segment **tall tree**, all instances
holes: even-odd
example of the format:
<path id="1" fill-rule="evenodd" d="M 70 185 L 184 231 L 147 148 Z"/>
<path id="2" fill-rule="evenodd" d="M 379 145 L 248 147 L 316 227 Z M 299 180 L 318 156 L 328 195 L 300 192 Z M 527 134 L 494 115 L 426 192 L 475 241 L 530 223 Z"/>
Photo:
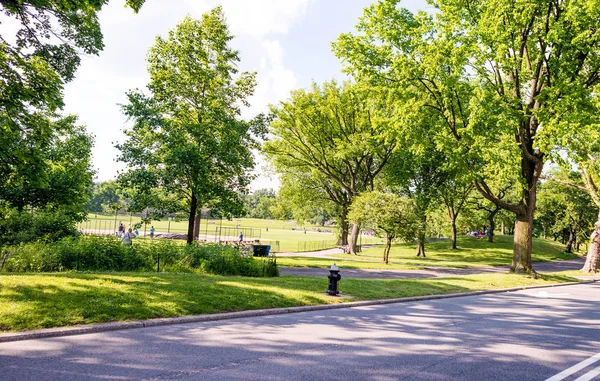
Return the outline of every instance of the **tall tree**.
<path id="1" fill-rule="evenodd" d="M 452 180 L 447 164 L 447 157 L 437 149 L 435 143 L 426 135 L 421 134 L 432 119 L 426 117 L 422 123 L 415 125 L 399 137 L 400 141 L 398 148 L 391 157 L 389 165 L 385 169 L 384 184 L 398 194 L 410 197 L 415 202 L 415 212 L 419 222 L 417 232 L 417 244 L 416 255 L 426 257 L 425 243 L 428 232 L 428 218 L 432 209 L 439 198 L 445 183 Z"/>
<path id="2" fill-rule="evenodd" d="M 139 194 L 151 195 L 159 192 L 185 200 L 188 212 L 188 244 L 193 241 L 196 216 L 201 207 L 206 206 L 225 214 L 241 214 L 244 206 L 239 195 L 247 191 L 254 162 L 250 149 L 256 144 L 254 137 L 263 133 L 265 118 L 261 115 L 249 122 L 242 120 L 240 107 L 247 105 L 256 85 L 255 73 L 238 73 L 239 54 L 228 45 L 232 39 L 221 7 L 217 7 L 197 20 L 187 17 L 172 30 L 166 39 L 158 37 L 148 53 L 149 95 L 136 91 L 128 92 L 128 103 L 123 106 L 124 113 L 134 122 L 133 128 L 124 130 L 128 140 L 117 146 L 121 151 L 120 160 L 128 164 L 128 171 L 120 175 L 119 181 Z"/>
<path id="3" fill-rule="evenodd" d="M 516 215 L 513 256 L 511 271 L 532 271 L 531 254 L 533 217 L 535 212 L 536 188 L 545 163 L 558 142 L 568 138 L 572 132 L 562 111 L 580 109 L 592 101 L 592 94 L 600 79 L 600 41 L 597 21 L 600 5 L 597 1 L 520 1 L 486 0 L 474 2 L 470 0 L 441 0 L 433 2 L 437 12 L 414 14 L 398 6 L 399 0 L 383 0 L 366 9 L 357 27 L 358 34 L 342 34 L 335 46 L 335 51 L 347 64 L 348 70 L 358 77 L 381 85 L 404 90 L 411 99 L 412 111 L 437 112 L 444 123 L 430 130 L 439 144 L 455 154 L 453 158 L 464 162 L 475 177 L 475 186 L 482 195 L 492 202 Z M 515 204 L 497 198 L 487 182 L 503 173 L 519 175 L 520 198 Z"/>
<path id="4" fill-rule="evenodd" d="M 440 186 L 438 187 L 437 192 L 445 207 L 447 212 L 447 216 L 451 226 L 451 235 L 450 237 L 451 247 L 452 251 L 457 249 L 457 219 L 465 207 L 470 193 L 472 191 L 473 187 L 471 183 L 461 178 L 455 173 L 450 172 L 446 174 L 446 178 Z"/>
<path id="5" fill-rule="evenodd" d="M 347 209 L 353 198 L 361 192 L 374 189 L 375 180 L 387 163 L 396 144 L 396 139 L 392 136 L 383 134 L 379 131 L 387 122 L 391 115 L 389 99 L 392 95 L 386 92 L 377 93 L 359 84 L 345 84 L 339 85 L 335 82 L 329 82 L 320 87 L 316 83 L 310 91 L 301 90 L 293 91 L 289 100 L 272 109 L 274 119 L 271 125 L 272 140 L 264 144 L 264 151 L 272 160 L 276 169 L 281 172 L 288 168 L 298 168 L 305 173 L 315 173 L 321 182 L 333 183 L 333 187 L 326 186 L 325 190 L 331 199 L 339 199 L 341 207 L 340 221 L 346 221 Z M 359 228 L 357 224 L 353 224 L 349 245 L 351 253 L 356 253 Z M 348 234 L 343 231 L 342 241 L 347 241 L 343 237 Z"/>

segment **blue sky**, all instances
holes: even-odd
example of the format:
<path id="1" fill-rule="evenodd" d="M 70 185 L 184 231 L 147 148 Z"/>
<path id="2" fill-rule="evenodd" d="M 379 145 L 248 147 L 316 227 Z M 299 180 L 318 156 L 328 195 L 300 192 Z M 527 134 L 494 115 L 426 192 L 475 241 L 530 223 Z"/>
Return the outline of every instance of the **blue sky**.
<path id="1" fill-rule="evenodd" d="M 217 5 L 222 5 L 232 32 L 236 37 L 231 44 L 240 51 L 242 70 L 257 71 L 259 85 L 251 101 L 252 107 L 243 113 L 248 117 L 267 110 L 268 105 L 285 99 L 292 89 L 310 86 L 312 81 L 321 82 L 335 78 L 342 79 L 340 63 L 331 52 L 331 44 L 340 33 L 352 31 L 364 7 L 372 4 L 372 0 L 149 0 L 137 15 L 124 7 L 124 0 L 114 0 L 99 14 L 104 35 L 105 49 L 99 56 L 84 56 L 76 79 L 65 87 L 65 112 L 79 115 L 79 120 L 96 138 L 94 153 L 94 166 L 97 171 L 97 179 L 102 181 L 115 178 L 118 170 L 124 169 L 123 164 L 114 162 L 118 152 L 114 147 L 114 142 L 123 140 L 122 130 L 128 125 L 117 104 L 125 102 L 125 92 L 130 89 L 144 88 L 148 80 L 145 61 L 146 52 L 157 35 L 164 35 L 188 14 L 195 18 Z M 269 175 L 262 164 L 256 170 L 260 175 L 251 188 L 278 187 L 277 179 Z M 409 0 L 401 4 L 412 10 L 427 9 L 426 0 Z"/>

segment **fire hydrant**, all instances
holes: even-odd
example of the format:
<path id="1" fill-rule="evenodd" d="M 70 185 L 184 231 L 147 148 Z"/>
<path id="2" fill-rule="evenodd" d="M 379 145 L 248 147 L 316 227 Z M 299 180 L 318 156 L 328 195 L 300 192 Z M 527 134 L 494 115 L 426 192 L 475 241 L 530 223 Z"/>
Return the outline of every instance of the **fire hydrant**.
<path id="1" fill-rule="evenodd" d="M 329 281 L 329 287 L 327 291 L 328 295 L 335 296 L 339 294 L 337 282 L 341 280 L 341 276 L 339 273 L 339 269 L 335 263 L 334 263 L 330 269 L 329 272 L 331 273 L 328 275 Z"/>

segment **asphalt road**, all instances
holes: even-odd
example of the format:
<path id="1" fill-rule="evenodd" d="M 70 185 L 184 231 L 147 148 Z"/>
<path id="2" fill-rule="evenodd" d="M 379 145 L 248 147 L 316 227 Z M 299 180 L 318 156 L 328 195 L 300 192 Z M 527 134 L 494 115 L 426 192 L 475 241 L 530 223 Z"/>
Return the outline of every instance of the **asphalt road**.
<path id="1" fill-rule="evenodd" d="M 376 381 L 399 380 L 547 380 L 591 380 L 600 370 L 600 284 L 587 284 L 439 300 L 343 309 L 119 331 L 0 344 L 0 380 L 176 380 L 372 380 Z"/>

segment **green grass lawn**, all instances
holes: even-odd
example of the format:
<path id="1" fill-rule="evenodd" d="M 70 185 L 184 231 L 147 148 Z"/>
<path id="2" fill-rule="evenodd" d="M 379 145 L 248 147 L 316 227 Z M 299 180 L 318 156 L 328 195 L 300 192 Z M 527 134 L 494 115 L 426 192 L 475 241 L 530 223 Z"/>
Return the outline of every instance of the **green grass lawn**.
<path id="1" fill-rule="evenodd" d="M 101 322 L 133 320 L 280 307 L 326 304 L 358 300 L 402 297 L 463 292 L 469 291 L 575 281 L 564 275 L 544 275 L 536 280 L 525 275 L 505 274 L 491 274 L 429 279 L 399 279 L 395 280 L 353 279 L 343 279 L 340 285 L 342 293 L 351 297 L 342 299 L 329 297 L 324 294 L 327 287 L 327 278 L 302 277 L 254 278 L 213 276 L 193 274 L 156 274 L 110 273 L 90 274 L 63 273 L 59 274 L 20 274 L 0 275 L 0 331 L 15 331 Z"/>
<path id="2" fill-rule="evenodd" d="M 241 229 L 255 229 L 251 232 L 245 231 L 246 239 L 260 239 L 261 243 L 278 246 L 279 252 L 289 252 L 308 251 L 335 247 L 337 239 L 335 233 L 335 227 L 319 227 L 311 225 L 304 226 L 307 230 L 305 235 L 303 228 L 293 221 L 270 220 L 242 218 L 230 220 L 201 220 L 200 238 L 205 237 L 210 241 L 219 235 L 219 231 L 224 235 L 228 235 L 230 240 L 236 240 Z M 94 231 L 113 231 L 115 227 L 115 216 L 90 214 L 87 221 L 79 224 L 79 228 Z M 174 221 L 170 223 L 164 220 L 152 222 L 157 232 L 168 232 L 187 233 L 187 221 Z M 117 222 L 122 221 L 126 226 L 135 224 L 140 221 L 140 217 L 131 217 L 127 215 L 117 217 Z M 363 236 L 363 243 L 383 243 L 381 238 Z M 316 228 L 331 230 L 331 232 L 316 232 Z M 145 230 L 148 236 L 150 226 Z M 143 236 L 144 228 L 139 230 Z"/>
<path id="3" fill-rule="evenodd" d="M 303 267 L 329 267 L 335 261 L 338 266 L 345 268 L 386 269 L 412 269 L 426 267 L 455 267 L 459 268 L 489 266 L 510 265 L 512 259 L 513 237 L 498 235 L 493 243 L 467 236 L 458 236 L 458 250 L 449 250 L 450 243 L 446 240 L 426 243 L 426 258 L 416 257 L 415 252 L 416 248 L 414 244 L 401 244 L 393 245 L 389 257 L 390 265 L 382 264 L 383 246 L 367 248 L 357 255 L 342 254 L 334 255 L 338 260 L 327 259 L 296 257 L 286 257 L 278 258 L 278 264 L 282 266 Z M 572 259 L 578 255 L 564 253 L 564 246 L 558 242 L 534 238 L 532 256 L 534 261 L 544 261 Z"/>

